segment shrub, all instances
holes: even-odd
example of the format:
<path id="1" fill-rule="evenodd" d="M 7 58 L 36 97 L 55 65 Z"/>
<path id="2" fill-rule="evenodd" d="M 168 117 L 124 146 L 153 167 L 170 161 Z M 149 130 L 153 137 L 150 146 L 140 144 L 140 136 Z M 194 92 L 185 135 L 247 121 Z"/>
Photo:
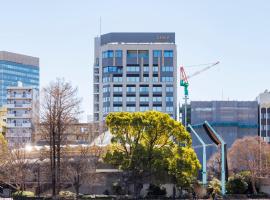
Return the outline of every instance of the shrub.
<path id="1" fill-rule="evenodd" d="M 239 172 L 238 175 L 242 176 L 245 181 L 248 185 L 248 188 L 246 193 L 251 194 L 253 193 L 252 183 L 251 182 L 251 178 L 250 171 L 241 171 L 243 172 Z M 257 181 L 256 183 L 256 188 L 258 192 L 259 188 Z"/>
<path id="2" fill-rule="evenodd" d="M 12 194 L 13 197 L 19 196 L 24 197 L 34 197 L 35 196 L 33 192 L 29 191 L 18 191 Z"/>
<path id="3" fill-rule="evenodd" d="M 248 184 L 245 180 L 244 177 L 238 174 L 237 174 L 233 176 L 229 178 L 229 179 L 226 185 L 226 189 L 229 194 L 245 194 L 248 188 Z"/>
<path id="4" fill-rule="evenodd" d="M 208 189 L 207 189 L 209 194 L 212 196 L 215 196 L 220 194 L 221 192 L 221 182 L 217 179 L 215 178 L 209 182 Z"/>
<path id="5" fill-rule="evenodd" d="M 59 194 L 60 197 L 67 198 L 75 198 L 76 196 L 76 194 L 72 192 L 68 191 L 60 191 Z"/>

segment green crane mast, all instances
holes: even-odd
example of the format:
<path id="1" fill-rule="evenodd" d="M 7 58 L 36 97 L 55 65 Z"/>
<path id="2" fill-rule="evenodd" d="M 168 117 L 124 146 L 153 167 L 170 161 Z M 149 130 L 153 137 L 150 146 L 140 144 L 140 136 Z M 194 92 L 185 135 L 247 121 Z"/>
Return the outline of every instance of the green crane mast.
<path id="1" fill-rule="evenodd" d="M 189 84 L 188 80 L 193 77 L 200 74 L 205 71 L 215 66 L 220 63 L 219 60 L 218 62 L 205 64 L 195 65 L 191 66 L 198 66 L 207 65 L 207 66 L 200 70 L 188 76 L 186 74 L 183 66 L 180 67 L 180 86 L 184 88 L 184 92 L 185 108 L 185 121 L 184 126 L 187 127 L 187 102 L 189 98 L 189 89 L 188 91 Z M 189 67 L 191 67 L 190 65 Z"/>

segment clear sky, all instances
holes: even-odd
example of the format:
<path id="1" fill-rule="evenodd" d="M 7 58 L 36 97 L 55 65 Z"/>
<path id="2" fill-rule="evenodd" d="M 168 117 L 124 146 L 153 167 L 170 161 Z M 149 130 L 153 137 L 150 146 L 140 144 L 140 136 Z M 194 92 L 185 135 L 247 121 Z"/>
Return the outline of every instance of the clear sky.
<path id="1" fill-rule="evenodd" d="M 102 33 L 115 32 L 175 32 L 178 51 L 178 65 L 189 65 L 221 61 L 218 66 L 191 79 L 190 80 L 190 100 L 254 100 L 259 93 L 269 88 L 270 67 L 270 0 L 228 0 L 224 1 L 210 0 L 199 1 L 195 0 L 138 0 L 134 1 L 122 0 L 39 0 L 0 0 L 0 49 L 39 57 L 40 61 L 41 88 L 57 77 L 63 77 L 79 88 L 79 96 L 83 98 L 82 108 L 84 111 L 84 115 L 92 113 L 92 73 L 94 37 L 99 34 L 99 18 L 102 17 Z M 181 100 L 184 92 L 181 90 Z"/>

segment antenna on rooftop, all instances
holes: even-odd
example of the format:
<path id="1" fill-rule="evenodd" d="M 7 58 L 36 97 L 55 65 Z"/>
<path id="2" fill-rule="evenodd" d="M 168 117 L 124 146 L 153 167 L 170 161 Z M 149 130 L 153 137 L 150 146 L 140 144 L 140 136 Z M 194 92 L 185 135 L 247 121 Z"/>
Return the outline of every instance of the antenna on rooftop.
<path id="1" fill-rule="evenodd" d="M 102 30 L 102 24 L 101 17 L 100 15 L 99 24 L 99 36 L 101 36 Z"/>

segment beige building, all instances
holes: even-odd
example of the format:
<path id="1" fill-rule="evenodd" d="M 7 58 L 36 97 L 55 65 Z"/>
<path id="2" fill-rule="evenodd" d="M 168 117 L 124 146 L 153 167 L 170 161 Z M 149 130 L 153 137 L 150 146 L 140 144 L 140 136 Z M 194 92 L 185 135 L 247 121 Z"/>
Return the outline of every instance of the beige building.
<path id="1" fill-rule="evenodd" d="M 64 132 L 63 143 L 64 144 L 71 144 L 69 145 L 76 144 L 89 144 L 97 137 L 101 134 L 105 132 L 106 129 L 103 123 L 93 122 L 91 123 L 74 123 L 69 125 Z M 39 124 L 39 125 L 36 130 L 35 137 L 35 144 L 38 145 L 45 145 L 49 143 L 48 136 L 45 131 L 42 130 L 42 124 Z"/>

